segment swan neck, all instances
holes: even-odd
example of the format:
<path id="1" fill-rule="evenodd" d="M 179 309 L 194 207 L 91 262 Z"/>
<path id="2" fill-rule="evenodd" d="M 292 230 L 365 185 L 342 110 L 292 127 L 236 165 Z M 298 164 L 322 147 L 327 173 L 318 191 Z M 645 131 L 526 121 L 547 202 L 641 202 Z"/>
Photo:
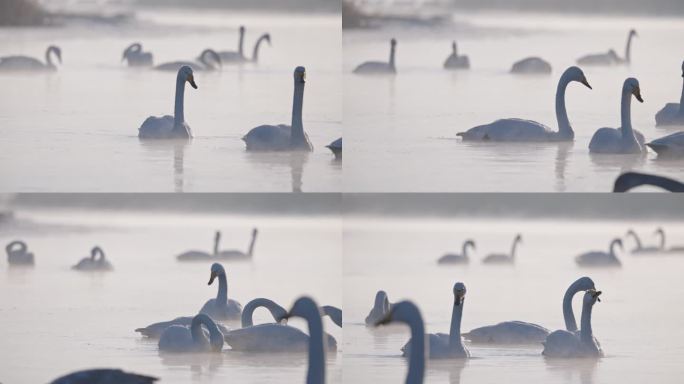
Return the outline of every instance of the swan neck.
<path id="1" fill-rule="evenodd" d="M 461 335 L 461 324 L 462 316 L 464 301 L 461 301 L 460 304 L 456 301 L 453 306 L 449 338 L 449 344 L 451 349 L 458 347 L 462 348 Z M 462 300 L 457 298 L 457 301 Z"/>
<path id="2" fill-rule="evenodd" d="M 322 320 L 318 308 L 313 307 L 307 318 L 309 333 L 309 346 L 308 355 L 309 363 L 307 377 L 307 384 L 321 384 L 325 383 L 325 349 L 323 335 L 323 327 Z"/>
<path id="3" fill-rule="evenodd" d="M 223 344 L 223 336 L 215 323 L 206 316 L 198 316 L 193 319 L 191 326 L 191 334 L 194 342 L 202 342 L 206 340 L 204 333 L 202 330 L 201 325 L 205 326 L 209 332 L 211 343 L 213 345 L 219 344 Z"/>
<path id="4" fill-rule="evenodd" d="M 632 40 L 634 36 L 634 34 L 630 33 L 627 40 L 625 51 L 625 59 L 628 64 L 631 63 L 631 48 Z"/>
<path id="5" fill-rule="evenodd" d="M 253 234 L 249 245 L 247 254 L 250 258 L 253 254 L 256 238 L 256 235 L 254 234 Z"/>
<path id="6" fill-rule="evenodd" d="M 665 248 L 665 236 L 664 232 L 660 231 L 658 231 L 658 232 L 660 239 L 659 248 L 660 250 L 664 250 Z"/>
<path id="7" fill-rule="evenodd" d="M 176 84 L 175 100 L 174 113 L 174 128 L 180 127 L 184 122 L 184 99 L 185 79 L 180 72 L 177 77 Z"/>
<path id="8" fill-rule="evenodd" d="M 216 255 L 219 253 L 220 243 L 220 236 L 218 233 L 215 237 L 214 241 L 213 254 Z"/>
<path id="9" fill-rule="evenodd" d="M 565 96 L 567 85 L 571 82 L 565 74 L 564 74 L 559 81 L 557 88 L 555 103 L 555 109 L 559 132 L 559 134 L 565 137 L 573 138 L 574 134 L 567 115 L 565 100 Z"/>
<path id="10" fill-rule="evenodd" d="M 516 255 L 516 251 L 519 240 L 516 238 L 513 243 L 511 248 L 510 255 L 511 258 L 514 259 Z"/>
<path id="11" fill-rule="evenodd" d="M 584 303 L 581 316 L 581 328 L 580 335 L 581 341 L 593 343 L 593 332 L 591 324 L 591 317 L 592 313 L 593 305 L 589 303 Z"/>
<path id="12" fill-rule="evenodd" d="M 616 257 L 615 248 L 619 243 L 619 241 L 620 240 L 616 239 L 611 242 L 609 249 L 611 256 Z"/>
<path id="13" fill-rule="evenodd" d="M 254 62 L 258 62 L 258 58 L 260 46 L 263 41 L 265 40 L 266 36 L 261 36 L 256 42 L 253 49 L 252 61 Z"/>
<path id="14" fill-rule="evenodd" d="M 395 45 L 392 45 L 391 48 L 389 60 L 389 66 L 393 69 L 395 69 Z"/>
<path id="15" fill-rule="evenodd" d="M 219 283 L 219 287 L 218 291 L 217 298 L 218 305 L 222 305 L 223 306 L 227 305 L 227 301 L 228 299 L 227 294 L 228 288 L 227 283 L 227 279 L 225 273 L 218 275 Z"/>
<path id="16" fill-rule="evenodd" d="M 467 251 L 468 253 L 468 247 L 471 246 L 471 243 L 467 241 L 463 243 L 462 250 L 462 255 L 467 258 L 468 256 Z"/>
<path id="17" fill-rule="evenodd" d="M 419 384 L 423 382 L 425 367 L 425 360 L 426 344 L 424 324 L 417 314 L 409 319 L 409 325 L 411 333 L 412 346 L 409 359 L 409 364 L 408 373 L 406 379 L 406 384 Z"/>
<path id="18" fill-rule="evenodd" d="M 45 54 L 45 56 L 46 66 L 50 68 L 55 68 L 56 66 L 52 60 L 52 58 L 53 48 L 51 47 L 49 48 L 48 48 Z"/>
<path id="19" fill-rule="evenodd" d="M 578 331 L 577 325 L 572 306 L 572 300 L 574 296 L 580 290 L 574 282 L 566 291 L 563 300 L 563 313 L 566 329 L 567 331 L 572 332 Z"/>
<path id="20" fill-rule="evenodd" d="M 302 115 L 303 105 L 304 87 L 305 83 L 295 80 L 293 103 L 291 127 L 291 146 L 296 146 L 305 141 L 303 124 Z"/>
<path id="21" fill-rule="evenodd" d="M 286 311 L 281 307 L 271 300 L 264 298 L 258 298 L 249 302 L 243 309 L 241 317 L 241 324 L 243 328 L 255 325 L 254 324 L 253 319 L 253 314 L 256 309 L 260 307 L 264 307 L 269 310 L 273 314 L 276 310 L 280 310 L 282 312 Z"/>
<path id="22" fill-rule="evenodd" d="M 633 131 L 631 123 L 631 100 L 632 96 L 630 92 L 623 90 L 621 104 L 621 124 L 622 136 L 623 140 L 636 141 Z"/>

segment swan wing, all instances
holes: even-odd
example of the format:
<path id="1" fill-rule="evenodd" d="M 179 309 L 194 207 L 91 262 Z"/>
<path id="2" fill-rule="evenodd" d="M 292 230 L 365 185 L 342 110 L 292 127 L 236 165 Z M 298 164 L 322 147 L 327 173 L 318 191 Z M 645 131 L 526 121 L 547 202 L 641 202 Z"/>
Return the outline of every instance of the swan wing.
<path id="1" fill-rule="evenodd" d="M 215 255 L 214 254 L 214 258 L 225 260 L 236 259 L 248 258 L 248 256 L 245 252 L 238 250 L 223 250 L 225 251 L 221 251 Z"/>
<path id="2" fill-rule="evenodd" d="M 170 321 L 166 321 L 162 322 L 154 323 L 143 328 L 139 328 L 134 330 L 143 336 L 151 338 L 159 338 L 165 329 L 173 325 L 189 326 L 192 321 L 192 317 L 179 317 Z"/>
<path id="3" fill-rule="evenodd" d="M 242 62 L 246 61 L 246 58 L 238 52 L 236 51 L 220 51 L 222 52 L 218 52 L 218 54 L 221 59 L 222 63 L 229 63 Z"/>
<path id="4" fill-rule="evenodd" d="M 444 255 L 437 260 L 438 264 L 463 263 L 468 263 L 468 258 L 463 255 L 459 254 L 446 254 Z"/>
<path id="5" fill-rule="evenodd" d="M 91 370 L 87 370 L 75 372 L 58 378 L 51 382 L 51 384 L 112 384 L 116 383 L 123 384 L 148 384 L 153 383 L 159 379 L 154 377 L 125 372 L 119 369 L 93 369 Z"/>
<path id="6" fill-rule="evenodd" d="M 166 328 L 162 333 L 159 340 L 158 345 L 160 351 L 177 352 L 188 352 L 194 348 L 194 343 L 190 329 L 185 326 L 179 325 L 173 325 Z"/>
<path id="7" fill-rule="evenodd" d="M 538 57 L 530 57 L 521 60 L 513 64 L 511 69 L 511 73 L 530 74 L 547 74 L 551 73 L 552 69 L 550 64 L 544 60 Z"/>
<path id="8" fill-rule="evenodd" d="M 594 54 L 589 54 L 584 56 L 577 59 L 577 64 L 584 65 L 612 65 L 616 63 L 614 56 L 609 53 L 598 53 Z"/>
<path id="9" fill-rule="evenodd" d="M 250 130 L 243 138 L 246 144 L 247 150 L 254 151 L 273 151 L 286 150 L 290 149 L 291 126 L 282 124 L 280 125 L 261 125 Z"/>
<path id="10" fill-rule="evenodd" d="M 553 131 L 548 127 L 535 121 L 513 118 L 496 120 L 492 123 L 475 127 L 458 134 L 465 141 L 505 141 L 509 142 L 544 141 L 548 141 L 553 139 Z"/>

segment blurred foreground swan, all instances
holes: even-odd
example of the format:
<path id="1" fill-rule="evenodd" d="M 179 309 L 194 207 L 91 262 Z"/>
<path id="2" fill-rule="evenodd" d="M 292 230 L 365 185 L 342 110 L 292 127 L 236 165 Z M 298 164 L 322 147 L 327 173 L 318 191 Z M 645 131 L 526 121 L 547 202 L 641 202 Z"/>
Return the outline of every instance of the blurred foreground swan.
<path id="1" fill-rule="evenodd" d="M 593 306 L 596 302 L 600 300 L 601 291 L 597 291 L 593 289 L 588 289 L 583 298 L 583 304 L 581 316 L 581 328 L 579 332 L 570 332 L 566 330 L 556 330 L 549 335 L 544 342 L 544 349 L 542 353 L 545 357 L 554 358 L 574 358 L 603 357 L 603 352 L 594 337 L 591 322 L 591 317 Z"/>
<path id="2" fill-rule="evenodd" d="M 374 305 L 365 319 L 366 326 L 374 326 L 377 322 L 388 314 L 391 308 L 391 303 L 390 303 L 386 292 L 382 290 L 378 290 L 375 296 Z"/>
<path id="3" fill-rule="evenodd" d="M 426 351 L 425 329 L 423 320 L 420 312 L 416 305 L 409 301 L 402 301 L 393 305 L 389 313 L 374 325 L 378 326 L 393 323 L 405 323 L 410 327 L 411 339 L 416 346 L 420 346 L 420 348 L 414 348 L 409 358 L 409 366 L 406 378 L 406 384 L 419 384 L 423 383 L 425 369 Z"/>
<path id="4" fill-rule="evenodd" d="M 444 255 L 437 260 L 437 264 L 465 264 L 469 263 L 468 248 L 472 248 L 472 251 L 476 249 L 475 243 L 472 239 L 468 239 L 463 243 L 462 248 L 462 254 L 456 254 L 450 253 Z"/>
<path id="5" fill-rule="evenodd" d="M 164 71 L 177 71 L 182 67 L 188 66 L 194 71 L 200 72 L 209 71 L 216 71 L 220 69 L 222 65 L 221 57 L 213 49 L 205 49 L 199 56 L 197 62 L 189 61 L 177 61 L 165 63 L 158 65 L 153 69 Z"/>
<path id="6" fill-rule="evenodd" d="M 511 248 L 510 254 L 489 254 L 481 261 L 486 264 L 514 264 L 515 260 L 516 252 L 518 244 L 522 242 L 522 236 L 519 234 L 517 234 L 513 241 Z"/>
<path id="7" fill-rule="evenodd" d="M 198 89 L 195 83 L 193 70 L 187 66 L 183 66 L 178 71 L 176 82 L 174 115 L 165 115 L 160 117 L 150 116 L 144 121 L 139 129 L 138 137 L 141 139 L 188 139 L 192 138 L 192 133 L 189 125 L 185 122 L 184 113 L 184 97 L 185 83 L 188 82 L 194 89 Z"/>
<path id="8" fill-rule="evenodd" d="M 333 153 L 335 157 L 336 160 L 341 160 L 342 158 L 342 153 L 343 145 L 342 138 L 338 138 L 331 143 L 327 146 L 326 147 L 330 149 Z"/>
<path id="9" fill-rule="evenodd" d="M 221 251 L 220 248 L 221 231 L 215 231 L 214 247 L 213 252 L 209 253 L 202 251 L 193 250 L 185 252 L 177 256 L 177 260 L 182 261 L 199 261 L 222 260 L 228 261 L 229 260 L 235 260 L 248 259 L 253 256 L 254 247 L 258 231 L 255 227 L 252 231 L 251 239 L 246 252 L 239 250 L 225 250 Z"/>
<path id="10" fill-rule="evenodd" d="M 679 158 L 684 157 L 684 131 L 680 131 L 654 140 L 645 144 L 652 149 L 661 157 Z"/>
<path id="11" fill-rule="evenodd" d="M 309 333 L 308 356 L 308 368 L 306 382 L 308 384 L 325 384 L 325 367 L 326 351 L 325 342 L 323 336 L 323 325 L 318 306 L 314 300 L 308 297 L 300 297 L 293 305 L 289 312 L 277 321 L 294 317 L 301 317 L 307 321 Z"/>
<path id="12" fill-rule="evenodd" d="M 577 64 L 584 65 L 592 65 L 596 66 L 603 65 L 631 64 L 631 46 L 633 37 L 638 37 L 637 32 L 633 29 L 629 31 L 629 32 L 625 49 L 625 58 L 623 59 L 618 56 L 616 52 L 612 49 L 605 53 L 590 54 L 577 59 Z"/>
<path id="13" fill-rule="evenodd" d="M 45 56 L 45 63 L 42 62 L 34 58 L 26 56 L 10 56 L 0 57 L 0 71 L 34 71 L 38 72 L 45 71 L 56 71 L 57 67 L 52 60 L 52 54 L 56 57 L 60 64 L 62 63 L 61 49 L 57 46 L 51 45 L 46 49 Z"/>
<path id="14" fill-rule="evenodd" d="M 219 284 L 217 296 L 215 299 L 211 299 L 207 301 L 200 311 L 200 313 L 207 314 L 212 318 L 218 320 L 237 320 L 241 318 L 242 308 L 241 304 L 234 300 L 228 298 L 228 287 L 226 274 L 225 270 L 221 264 L 215 263 L 211 266 L 211 273 L 208 285 L 211 285 L 216 278 L 218 278 Z"/>
<path id="15" fill-rule="evenodd" d="M 655 175 L 633 172 L 627 172 L 620 175 L 615 181 L 613 191 L 620 193 L 628 191 L 639 186 L 646 185 L 656 186 L 661 188 L 670 192 L 684 192 L 684 183 L 665 177 Z"/>
<path id="16" fill-rule="evenodd" d="M 28 252 L 28 248 L 26 243 L 20 240 L 16 240 L 9 243 L 6 247 L 6 251 L 9 265 L 34 265 L 34 253 Z"/>
<path id="17" fill-rule="evenodd" d="M 165 352 L 180 352 L 184 353 L 197 352 L 219 352 L 223 349 L 224 340 L 223 335 L 213 320 L 208 316 L 204 314 L 198 314 L 192 320 L 190 328 L 180 325 L 173 325 L 165 329 L 160 337 L 158 345 L 160 351 Z M 205 326 L 210 335 L 208 340 L 202 326 Z"/>
<path id="18" fill-rule="evenodd" d="M 581 254 L 576 257 L 575 261 L 580 266 L 607 267 L 621 267 L 621 262 L 617 257 L 615 251 L 615 247 L 618 246 L 623 250 L 623 244 L 621 239 L 617 238 L 611 241 L 608 252 L 602 251 L 592 251 Z"/>
<path id="19" fill-rule="evenodd" d="M 92 369 L 88 370 L 78 371 L 58 378 L 52 381 L 50 384 L 132 384 L 148 384 L 156 382 L 159 379 L 155 377 L 125 372 L 119 369 Z"/>
<path id="20" fill-rule="evenodd" d="M 390 54 L 388 62 L 374 61 L 368 61 L 361 64 L 354 69 L 352 73 L 359 74 L 395 74 L 396 70 L 395 63 L 396 39 L 392 38 L 390 42 Z"/>
<path id="21" fill-rule="evenodd" d="M 122 61 L 126 61 L 129 67 L 145 67 L 153 65 L 153 56 L 151 52 L 143 52 L 141 43 L 133 43 L 126 48 L 123 53 Z"/>
<path id="22" fill-rule="evenodd" d="M 529 57 L 514 63 L 510 71 L 511 73 L 516 74 L 549 74 L 552 72 L 552 68 L 550 64 L 542 58 L 538 57 Z"/>
<path id="23" fill-rule="evenodd" d="M 251 58 L 247 58 L 244 54 L 244 41 L 245 29 L 242 25 L 239 30 L 239 34 L 238 51 L 220 51 L 218 53 L 223 63 L 230 64 L 239 64 L 249 62 L 257 63 L 259 58 L 259 51 L 262 44 L 264 42 L 271 44 L 271 38 L 269 33 L 262 34 L 256 41 L 254 45 Z"/>
<path id="24" fill-rule="evenodd" d="M 577 67 L 569 67 L 559 79 L 555 99 L 555 107 L 558 132 L 536 121 L 511 118 L 497 120 L 490 124 L 478 126 L 456 135 L 462 137 L 464 141 L 494 141 L 529 142 L 573 141 L 574 137 L 574 132 L 570 124 L 565 105 L 565 94 L 567 86 L 572 82 L 578 82 L 591 89 L 589 84 L 582 70 Z"/>
<path id="25" fill-rule="evenodd" d="M 91 249 L 91 253 L 90 257 L 86 257 L 81 260 L 75 265 L 71 268 L 80 271 L 107 271 L 112 269 L 112 265 L 105 258 L 105 252 L 98 246 L 96 246 Z"/>
<path id="26" fill-rule="evenodd" d="M 684 86 L 683 84 L 679 103 L 668 103 L 659 111 L 657 113 L 655 117 L 656 121 L 656 126 L 679 125 L 684 127 Z M 684 60 L 681 67 L 682 73 L 682 77 L 684 80 Z"/>
<path id="27" fill-rule="evenodd" d="M 243 137 L 248 151 L 312 151 L 313 148 L 309 140 L 308 136 L 304 131 L 302 117 L 304 90 L 306 79 L 306 72 L 304 67 L 299 66 L 294 69 L 294 92 L 291 125 L 263 125 L 253 128 Z"/>
<path id="28" fill-rule="evenodd" d="M 468 56 L 462 55 L 459 56 L 458 54 L 456 41 L 452 41 L 452 52 L 450 56 L 448 56 L 443 65 L 445 69 L 470 69 L 470 64 Z"/>
<path id="29" fill-rule="evenodd" d="M 621 98 L 621 128 L 601 128 L 595 132 L 590 142 L 589 147 L 590 153 L 607 154 L 637 154 L 646 152 L 644 145 L 644 136 L 640 132 L 633 129 L 631 121 L 631 100 L 632 94 L 639 102 L 643 103 L 638 80 L 634 78 L 627 78 L 623 84 Z"/>

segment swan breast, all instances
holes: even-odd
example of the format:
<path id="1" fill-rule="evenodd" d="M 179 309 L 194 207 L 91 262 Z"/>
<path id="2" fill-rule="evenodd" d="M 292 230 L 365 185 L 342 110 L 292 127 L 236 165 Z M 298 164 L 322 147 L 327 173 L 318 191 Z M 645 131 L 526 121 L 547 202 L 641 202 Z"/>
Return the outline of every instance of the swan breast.
<path id="1" fill-rule="evenodd" d="M 246 144 L 247 150 L 254 151 L 270 151 L 289 150 L 291 146 L 290 140 L 291 134 L 291 126 L 282 124 L 280 125 L 261 125 L 250 130 L 243 138 Z"/>

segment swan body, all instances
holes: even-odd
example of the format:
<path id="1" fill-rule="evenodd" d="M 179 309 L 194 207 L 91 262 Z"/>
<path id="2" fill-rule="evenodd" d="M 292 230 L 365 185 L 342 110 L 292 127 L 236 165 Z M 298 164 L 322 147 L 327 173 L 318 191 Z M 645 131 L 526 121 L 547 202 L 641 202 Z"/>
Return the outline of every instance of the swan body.
<path id="1" fill-rule="evenodd" d="M 579 266 L 606 267 L 620 267 L 621 263 L 615 253 L 615 247 L 619 246 L 622 250 L 623 244 L 621 239 L 614 239 L 610 244 L 608 252 L 602 251 L 591 251 L 577 256 L 575 260 Z"/>
<path id="2" fill-rule="evenodd" d="M 475 242 L 469 239 L 464 242 L 462 246 L 462 250 L 461 254 L 446 254 L 439 258 L 437 261 L 438 264 L 465 264 L 469 263 L 468 248 L 476 249 Z"/>
<path id="3" fill-rule="evenodd" d="M 306 384 L 325 384 L 326 371 L 325 367 L 326 351 L 325 340 L 323 337 L 323 325 L 319 308 L 315 301 L 308 297 L 300 297 L 293 305 L 289 312 L 281 319 L 275 319 L 279 321 L 293 317 L 301 317 L 307 321 L 309 332 L 308 355 L 308 364 Z"/>
<path id="4" fill-rule="evenodd" d="M 669 178 L 655 175 L 633 172 L 627 172 L 620 175 L 615 181 L 613 191 L 620 193 L 625 192 L 642 185 L 651 185 L 659 187 L 670 192 L 684 192 L 684 184 L 676 180 Z"/>
<path id="5" fill-rule="evenodd" d="M 91 249 L 91 256 L 81 259 L 77 264 L 72 267 L 72 269 L 82 271 L 109 271 L 113 268 L 109 261 L 105 259 L 105 255 L 103 251 L 100 247 L 96 246 Z"/>
<path id="6" fill-rule="evenodd" d="M 536 57 L 529 57 L 514 63 L 510 71 L 511 73 L 516 74 L 549 74 L 552 72 L 552 68 L 550 64 L 542 58 Z"/>
<path id="7" fill-rule="evenodd" d="M 373 307 L 365 319 L 366 326 L 373 326 L 388 314 L 391 308 L 391 304 L 385 291 L 379 290 L 376 294 Z"/>
<path id="8" fill-rule="evenodd" d="M 338 138 L 327 146 L 326 147 L 328 148 L 333 152 L 335 159 L 339 160 L 342 159 L 342 138 Z"/>
<path id="9" fill-rule="evenodd" d="M 211 273 L 208 285 L 212 284 L 214 280 L 218 277 L 219 283 L 217 298 L 208 300 L 201 309 L 200 313 L 209 315 L 211 318 L 219 320 L 237 320 L 241 318 L 242 308 L 241 304 L 234 300 L 228 299 L 227 294 L 228 289 L 226 273 L 222 265 L 215 262 L 211 267 Z"/>
<path id="10" fill-rule="evenodd" d="M 459 56 L 457 50 L 457 45 L 454 40 L 452 43 L 452 52 L 450 56 L 448 56 L 443 65 L 445 69 L 470 69 L 470 64 L 468 56 L 462 55 Z"/>
<path id="11" fill-rule="evenodd" d="M 470 358 L 470 352 L 463 343 L 460 330 L 464 299 L 466 292 L 465 284 L 458 282 L 453 287 L 454 300 L 452 310 L 451 326 L 449 334 L 440 333 L 427 335 L 429 339 L 428 346 L 428 358 L 432 359 L 453 358 Z M 410 340 L 402 349 L 404 356 L 410 356 L 411 352 L 412 340 Z"/>
<path id="12" fill-rule="evenodd" d="M 565 104 L 565 94 L 567 86 L 572 82 L 578 82 L 591 89 L 589 84 L 582 70 L 577 67 L 569 67 L 560 78 L 557 86 L 555 108 L 558 127 L 558 131 L 553 130 L 549 127 L 535 121 L 513 118 L 501 119 L 489 124 L 478 126 L 457 134 L 462 137 L 463 141 L 495 141 L 518 142 L 541 142 L 572 141 L 574 137 L 574 132 L 569 122 Z"/>
<path id="13" fill-rule="evenodd" d="M 123 53 L 122 57 L 122 61 L 126 61 L 129 67 L 147 67 L 153 65 L 153 56 L 151 52 L 143 52 L 141 43 L 133 43 L 126 48 Z"/>
<path id="14" fill-rule="evenodd" d="M 139 333 L 143 336 L 153 339 L 159 339 L 161 335 L 165 330 L 171 326 L 180 326 L 189 327 L 192 323 L 193 317 L 178 317 L 170 321 L 166 321 L 162 322 L 154 323 L 143 328 L 138 328 L 134 331 Z M 224 335 L 230 330 L 222 325 L 218 323 L 215 324 Z"/>
<path id="15" fill-rule="evenodd" d="M 684 126 L 684 84 L 681 92 L 680 103 L 668 103 L 665 107 L 658 111 L 655 117 L 656 121 L 656 126 L 662 126 L 675 125 Z M 681 70 L 682 68 L 682 77 L 684 80 L 684 62 L 683 60 Z"/>
<path id="16" fill-rule="evenodd" d="M 6 247 L 6 251 L 9 265 L 34 265 L 34 253 L 28 252 L 28 248 L 25 242 L 18 240 L 9 243 Z"/>
<path id="17" fill-rule="evenodd" d="M 205 49 L 200 55 L 197 62 L 189 61 L 177 61 L 165 63 L 159 65 L 153 68 L 162 71 L 169 71 L 174 72 L 178 71 L 183 67 L 188 67 L 197 72 L 218 71 L 222 66 L 222 60 L 216 51 L 209 49 Z"/>
<path id="18" fill-rule="evenodd" d="M 577 64 L 581 65 L 598 66 L 607 66 L 625 64 L 629 64 L 631 61 L 631 46 L 633 37 L 638 37 L 637 32 L 633 29 L 629 31 L 629 32 L 625 49 L 625 58 L 620 58 L 615 51 L 616 50 L 611 49 L 605 53 L 599 53 L 586 55 L 577 59 Z"/>
<path id="19" fill-rule="evenodd" d="M 390 42 L 391 47 L 389 60 L 388 62 L 372 61 L 365 62 L 356 67 L 353 71 L 353 73 L 358 74 L 396 74 L 395 59 L 396 43 L 396 39 L 392 38 Z"/>
<path id="20" fill-rule="evenodd" d="M 184 104 L 185 82 L 188 82 L 194 89 L 198 89 L 195 83 L 193 70 L 187 66 L 183 66 L 178 71 L 176 82 L 174 116 L 167 115 L 159 117 L 151 116 L 145 120 L 139 129 L 138 137 L 141 139 L 188 139 L 192 138 L 192 133 L 189 125 L 185 122 L 184 115 Z"/>
<path id="21" fill-rule="evenodd" d="M 243 137 L 248 151 L 312 151 L 313 147 L 310 142 L 308 136 L 304 131 L 302 119 L 303 96 L 306 75 L 305 68 L 300 66 L 295 68 L 294 75 L 294 90 L 292 120 L 292 125 L 263 125 L 253 128 Z"/>
<path id="22" fill-rule="evenodd" d="M 522 242 L 522 238 L 519 233 L 514 239 L 511 249 L 510 254 L 491 254 L 486 256 L 482 261 L 483 263 L 488 264 L 513 264 L 515 261 L 515 257 L 518 244 Z"/>
<path id="23" fill-rule="evenodd" d="M 593 335 L 591 324 L 591 315 L 593 306 L 599 299 L 601 292 L 591 289 L 586 291 L 583 300 L 583 305 L 581 319 L 581 329 L 578 333 L 565 330 L 557 330 L 550 334 L 543 343 L 544 347 L 542 355 L 549 358 L 595 358 L 603 356 L 603 352 Z"/>
<path id="24" fill-rule="evenodd" d="M 28 71 L 32 72 L 51 71 L 56 71 L 57 67 L 52 60 L 52 54 L 56 57 L 60 64 L 62 63 L 61 49 L 59 47 L 50 45 L 46 50 L 45 57 L 45 63 L 42 62 L 34 58 L 26 56 L 12 56 L 0 57 L 0 71 Z"/>
<path id="25" fill-rule="evenodd" d="M 660 138 L 645 144 L 652 149 L 661 157 L 675 157 L 679 158 L 684 156 L 684 131 L 680 131 Z"/>
<path id="26" fill-rule="evenodd" d="M 125 372 L 119 369 L 92 369 L 88 370 L 78 371 L 58 378 L 52 381 L 50 384 L 130 384 L 150 384 L 156 382 L 159 378 L 138 374 Z"/>
<path id="27" fill-rule="evenodd" d="M 210 317 L 204 314 L 198 314 L 192 320 L 190 327 L 178 325 L 173 325 L 165 329 L 161 334 L 158 345 L 160 351 L 165 352 L 180 352 L 184 353 L 195 352 L 221 352 L 224 342 L 223 335 L 214 322 Z M 209 332 L 209 341 L 202 327 L 203 324 Z"/>
<path id="28" fill-rule="evenodd" d="M 633 94 L 639 102 L 643 102 L 640 91 L 639 81 L 634 78 L 627 78 L 624 82 L 622 90 L 621 103 L 621 128 L 601 128 L 595 132 L 590 142 L 589 147 L 590 153 L 605 154 L 636 154 L 645 153 L 646 149 L 644 145 L 645 140 L 643 134 L 633 129 L 631 122 L 631 97 Z"/>

